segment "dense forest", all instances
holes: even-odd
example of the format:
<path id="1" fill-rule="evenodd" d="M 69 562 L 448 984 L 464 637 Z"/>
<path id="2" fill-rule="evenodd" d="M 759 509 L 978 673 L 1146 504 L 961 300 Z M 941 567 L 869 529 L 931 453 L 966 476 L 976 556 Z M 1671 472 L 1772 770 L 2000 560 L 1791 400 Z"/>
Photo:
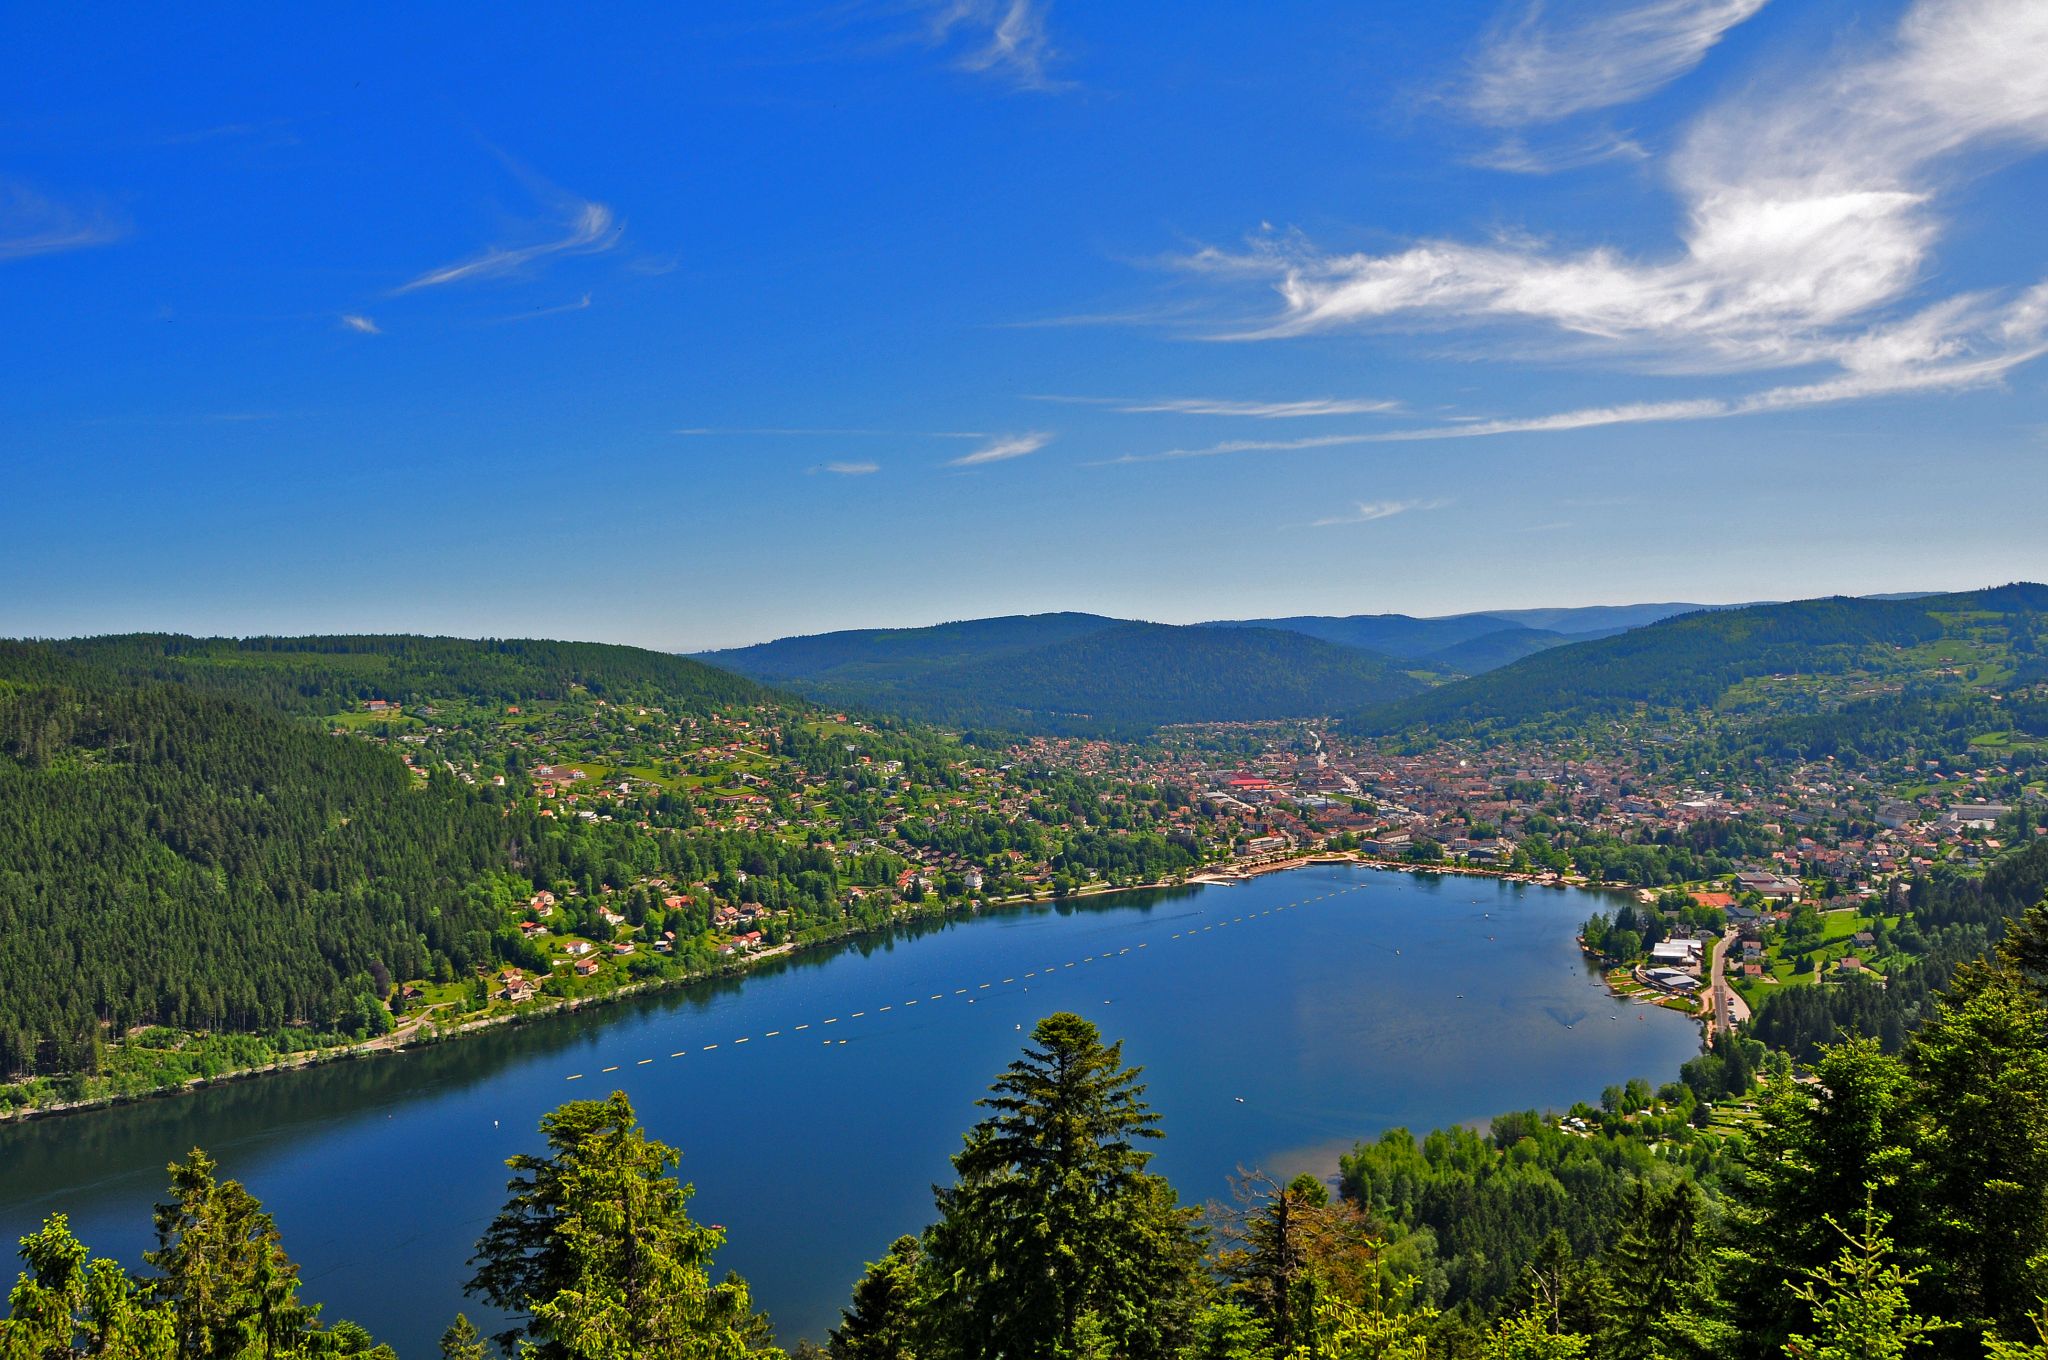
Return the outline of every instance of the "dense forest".
<path id="1" fill-rule="evenodd" d="M 117 1034 L 139 1023 L 262 1031 L 288 1026 L 357 1031 L 377 1025 L 391 977 L 427 976 L 489 957 L 493 917 L 466 887 L 514 857 L 509 827 L 451 779 L 417 780 L 391 755 L 231 700 L 164 686 L 102 689 L 0 687 L 0 1074 L 93 1069 L 102 1025 Z"/>

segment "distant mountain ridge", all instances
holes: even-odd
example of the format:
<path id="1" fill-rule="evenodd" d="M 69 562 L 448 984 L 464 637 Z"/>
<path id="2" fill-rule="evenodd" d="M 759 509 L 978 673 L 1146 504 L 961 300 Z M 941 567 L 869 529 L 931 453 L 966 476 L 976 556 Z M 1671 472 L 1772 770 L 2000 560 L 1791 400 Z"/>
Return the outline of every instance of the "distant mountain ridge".
<path id="1" fill-rule="evenodd" d="M 1221 621 L 1196 625 L 1161 625 L 1075 612 L 1004 616 L 913 628 L 845 630 L 700 653 L 695 659 L 823 702 L 874 709 L 951 724 L 981 724 L 1014 729 L 1127 733 L 1168 723 L 1288 718 L 1339 712 L 1417 694 L 1427 682 L 1483 673 L 1540 651 L 1711 606 L 1663 603 L 1480 612 L 1429 619 L 1396 614 Z"/>
<path id="2" fill-rule="evenodd" d="M 1945 636 L 1944 611 L 2025 607 L 2043 587 L 2022 585 L 1953 595 L 1918 593 L 1742 605 L 1673 602 L 1488 611 L 1428 618 L 1397 614 L 1287 617 L 1166 626 L 1070 612 L 959 621 L 923 628 L 857 630 L 794 638 L 700 654 L 699 660 L 818 700 L 941 722 L 1022 730 L 1130 735 L 1171 723 L 1344 715 L 1363 731 L 1391 732 L 1447 725 L 1458 730 L 1498 730 L 1549 718 L 1566 724 L 1599 713 L 1717 703 L 1731 687 L 1773 672 L 1844 673 L 1887 664 L 1873 648 L 1906 647 Z"/>
<path id="3" fill-rule="evenodd" d="M 1334 616 L 1298 616 L 1218 622 L 1212 626 L 1280 628 L 1417 663 L 1420 667 L 1440 673 L 1477 674 L 1553 646 L 1612 635 L 1678 615 L 1702 610 L 1741 607 L 1672 602 L 1642 604 L 1497 610 L 1428 617 L 1393 614 Z"/>

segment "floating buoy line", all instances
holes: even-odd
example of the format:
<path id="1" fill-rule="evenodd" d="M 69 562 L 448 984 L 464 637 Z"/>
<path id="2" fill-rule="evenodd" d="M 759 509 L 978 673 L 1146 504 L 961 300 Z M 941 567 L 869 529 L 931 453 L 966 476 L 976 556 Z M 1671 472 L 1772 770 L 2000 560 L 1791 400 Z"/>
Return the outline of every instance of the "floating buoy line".
<path id="1" fill-rule="evenodd" d="M 1150 940 L 1114 951 L 1046 965 L 1039 969 L 952 990 L 951 997 L 968 996 L 968 1004 L 975 1004 L 969 993 L 1016 985 L 1066 969 L 1125 958 L 1149 947 Z M 1302 907 L 1363 889 L 1368 884 L 1359 884 L 1243 915 L 1172 933 L 1162 944 L 1192 938 L 1216 929 L 1250 922 L 1293 908 Z M 598 1076 L 618 1072 L 624 1066 L 647 1066 L 657 1061 L 651 1056 L 598 1068 Z M 814 1022 L 822 1026 L 865 1018 L 869 1013 L 864 1009 Z M 891 1011 L 899 1005 L 906 1009 L 920 1003 L 916 998 L 873 1008 L 876 1015 Z M 788 1027 L 791 1034 L 811 1029 L 813 1022 L 804 1022 Z M 936 992 L 923 999 L 927 1004 L 947 999 L 948 993 Z M 692 1051 L 686 1048 L 667 1054 L 669 1059 L 682 1059 Z M 760 1033 L 762 1039 L 778 1037 L 785 1033 L 781 1028 Z M 720 1048 L 720 1043 L 706 1043 L 695 1052 L 710 1052 Z M 568 1073 L 565 1081 L 585 1080 L 586 1072 Z M 824 1038 L 822 1044 L 845 1045 L 845 1038 Z M 752 1035 L 731 1039 L 732 1046 L 749 1043 Z"/>

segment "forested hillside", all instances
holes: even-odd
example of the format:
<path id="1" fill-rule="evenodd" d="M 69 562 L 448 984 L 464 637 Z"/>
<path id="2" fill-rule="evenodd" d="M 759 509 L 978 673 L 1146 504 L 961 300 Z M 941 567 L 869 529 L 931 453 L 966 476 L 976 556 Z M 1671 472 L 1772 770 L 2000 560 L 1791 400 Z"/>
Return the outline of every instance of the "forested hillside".
<path id="1" fill-rule="evenodd" d="M 0 1077 L 27 1069 L 92 1070 L 102 1024 L 114 1035 L 145 1022 L 191 1029 L 375 1031 L 391 978 L 447 974 L 487 957 L 496 916 L 472 890 L 490 871 L 513 863 L 512 835 L 503 818 L 447 777 L 419 780 L 391 754 L 219 696 L 159 685 L 88 688 L 0 683 Z"/>
<path id="2" fill-rule="evenodd" d="M 1612 637 L 1547 650 L 1495 671 L 1356 713 L 1348 721 L 1361 734 L 1485 735 L 1566 732 L 1617 716 L 1682 714 L 1711 708 L 1730 713 L 1818 712 L 1881 693 L 1895 692 L 1911 681 L 1985 686 L 2041 677 L 2047 586 L 2019 584 L 1986 591 L 1898 600 L 1834 598 L 1687 614 Z"/>
<path id="3" fill-rule="evenodd" d="M 932 668 L 893 681 L 858 685 L 797 683 L 807 694 L 951 725 L 1088 735 L 1140 736 L 1167 724 L 1309 717 L 1416 691 L 1422 687 L 1388 660 L 1283 631 L 1127 623 L 1067 640 L 967 663 Z"/>

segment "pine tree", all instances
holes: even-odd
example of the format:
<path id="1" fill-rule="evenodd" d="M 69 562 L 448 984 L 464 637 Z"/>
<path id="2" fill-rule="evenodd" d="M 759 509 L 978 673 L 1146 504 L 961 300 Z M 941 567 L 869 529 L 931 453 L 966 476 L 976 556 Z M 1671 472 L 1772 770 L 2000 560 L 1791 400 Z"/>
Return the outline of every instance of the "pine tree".
<path id="1" fill-rule="evenodd" d="M 1378 1245 L 1357 1207 L 1342 1200 L 1332 1203 L 1326 1186 L 1306 1173 L 1283 1187 L 1258 1175 L 1239 1178 L 1235 1186 L 1243 1209 L 1220 1227 L 1228 1245 L 1217 1254 L 1217 1267 L 1281 1350 L 1290 1350 L 1308 1337 L 1307 1321 L 1318 1293 L 1334 1290 L 1341 1295 L 1358 1296 L 1378 1269 Z"/>
<path id="2" fill-rule="evenodd" d="M 1638 1181 L 1622 1232 L 1603 1260 L 1602 1322 L 1595 1352 L 1605 1360 L 1678 1360 L 1682 1357 L 1711 1354 L 1730 1338 L 1712 1318 L 1712 1291 L 1709 1276 L 1709 1245 L 1702 1234 L 1705 1199 L 1695 1183 L 1684 1179 L 1661 1189 Z"/>
<path id="3" fill-rule="evenodd" d="M 196 1148 L 185 1160 L 170 1166 L 172 1199 L 154 1210 L 158 1247 L 143 1256 L 160 1274 L 153 1291 L 175 1316 L 176 1355 L 182 1360 L 213 1360 L 217 1357 L 251 1355 L 267 1360 L 292 1353 L 315 1329 L 317 1311 L 298 1302 L 298 1267 L 286 1256 L 273 1220 L 238 1181 L 216 1181 L 216 1162 Z"/>
<path id="4" fill-rule="evenodd" d="M 713 1286 L 707 1269 L 724 1233 L 692 1223 L 685 1209 L 694 1189 L 669 1175 L 680 1153 L 645 1136 L 623 1091 L 601 1102 L 570 1102 L 542 1119 L 551 1156 L 515 1155 L 511 1197 L 478 1244 L 470 1291 L 526 1320 L 500 1341 L 509 1351 L 523 1332 L 540 1356 L 619 1360 L 645 1355 L 686 1355 L 704 1360 L 735 1360 L 753 1354 L 774 1355 L 744 1283 L 734 1275 Z"/>
<path id="5" fill-rule="evenodd" d="M 439 1343 L 442 1360 L 486 1360 L 487 1349 L 481 1336 L 465 1314 L 458 1313 L 454 1321 L 443 1334 Z"/>
<path id="6" fill-rule="evenodd" d="M 1038 1360 L 1085 1353 L 1103 1333 L 1117 1355 L 1142 1360 L 1173 1354 L 1184 1337 L 1194 1304 L 1200 1249 L 1192 1218 L 1163 1180 L 1144 1172 L 1149 1158 L 1133 1141 L 1158 1137 L 1157 1116 L 1144 1104 L 1137 1070 L 1123 1067 L 1120 1045 L 1103 1045 L 1094 1025 L 1069 1012 L 1040 1021 L 1023 1058 L 1011 1064 L 980 1105 L 994 1112 L 970 1132 L 956 1157 L 957 1184 L 938 1192 L 939 1221 L 928 1234 L 925 1263 L 933 1348 L 967 1360 Z"/>
<path id="7" fill-rule="evenodd" d="M 1945 1329 L 1938 1319 L 1922 1318 L 1913 1311 L 1907 1291 L 1925 1272 L 1903 1269 L 1892 1259 L 1893 1242 L 1883 1234 L 1888 1217 L 1866 1196 L 1860 1231 L 1850 1232 L 1830 1217 L 1824 1222 L 1841 1240 L 1841 1249 L 1829 1265 L 1804 1271 L 1808 1278 L 1789 1287 L 1793 1297 L 1809 1309 L 1813 1335 L 1791 1335 L 1783 1353 L 1798 1360 L 1901 1360 L 1923 1349 L 1929 1337 Z"/>
<path id="8" fill-rule="evenodd" d="M 1584 1336 L 1553 1331 L 1540 1313 L 1532 1311 L 1512 1315 L 1501 1322 L 1488 1334 L 1481 1360 L 1577 1360 L 1585 1355 L 1588 1341 Z"/>

